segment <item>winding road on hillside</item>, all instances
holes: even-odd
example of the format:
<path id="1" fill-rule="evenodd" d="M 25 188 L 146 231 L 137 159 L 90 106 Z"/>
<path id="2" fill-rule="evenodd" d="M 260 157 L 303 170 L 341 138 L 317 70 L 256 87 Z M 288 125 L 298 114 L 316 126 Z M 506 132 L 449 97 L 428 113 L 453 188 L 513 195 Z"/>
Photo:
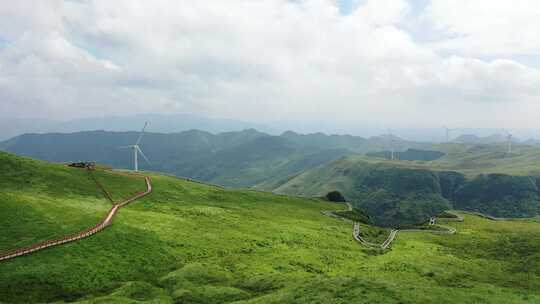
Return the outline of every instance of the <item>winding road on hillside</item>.
<path id="1" fill-rule="evenodd" d="M 47 241 L 34 244 L 30 246 L 9 251 L 8 252 L 0 253 L 0 261 L 6 260 L 21 256 L 41 250 L 51 247 L 60 245 L 80 240 L 100 232 L 111 224 L 119 209 L 140 198 L 147 195 L 152 192 L 152 187 L 150 179 L 147 175 L 145 179 L 147 189 L 144 191 L 136 194 L 117 203 L 113 203 L 113 206 L 102 220 L 92 227 L 83 231 L 52 240 Z M 91 171 L 89 171 L 98 187 L 102 190 L 107 198 L 112 201 L 112 198 L 110 194 L 97 180 Z"/>

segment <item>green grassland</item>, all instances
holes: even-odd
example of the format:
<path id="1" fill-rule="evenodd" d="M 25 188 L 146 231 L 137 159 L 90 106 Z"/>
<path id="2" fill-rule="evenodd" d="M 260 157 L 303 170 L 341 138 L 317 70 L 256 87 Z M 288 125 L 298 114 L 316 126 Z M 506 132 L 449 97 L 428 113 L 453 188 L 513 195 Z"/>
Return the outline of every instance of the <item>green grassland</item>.
<path id="1" fill-rule="evenodd" d="M 47 240 L 52 236 L 65 235 L 71 232 L 88 228 L 98 222 L 112 205 L 106 200 L 86 171 L 82 170 L 75 170 L 66 167 L 0 153 L 0 203 L 2 211 L 0 217 L 3 228 L 9 229 L 0 235 L 0 248 L 16 248 Z M 113 198 L 125 197 L 128 193 L 136 191 L 144 184 L 137 179 L 121 177 L 101 170 L 97 175 L 97 179 L 106 179 L 117 191 L 112 193 Z"/>
<path id="2" fill-rule="evenodd" d="M 522 145 L 515 145 L 512 153 L 506 153 L 506 145 L 439 144 L 433 148 L 446 154 L 442 157 L 431 161 L 391 160 L 380 157 L 351 155 L 295 175 L 261 183 L 256 188 L 282 194 L 310 197 L 322 196 L 331 191 L 340 191 L 353 205 L 364 210 L 372 219 L 374 223 L 385 226 L 409 225 L 424 220 L 441 211 L 454 207 L 461 210 L 476 211 L 499 217 L 534 217 L 540 215 L 540 148 Z"/>
<path id="3" fill-rule="evenodd" d="M 447 223 L 459 230 L 453 237 L 426 233 L 403 233 L 398 235 L 392 249 L 384 253 L 363 248 L 352 240 L 350 223 L 322 215 L 321 210 L 346 210 L 345 206 L 320 200 L 298 198 L 255 191 L 229 190 L 152 173 L 153 193 L 121 209 L 112 226 L 98 234 L 78 242 L 45 250 L 0 263 L 0 302 L 13 303 L 46 302 L 118 303 L 540 303 L 540 221 L 497 222 L 466 214 L 464 223 Z M 85 171 L 0 153 L 0 222 L 2 226 L 0 250 L 6 250 L 82 229 L 97 222 L 111 205 L 97 189 Z M 142 179 L 98 170 L 98 178 L 117 198 L 145 189 Z M 380 238 L 381 233 L 373 232 L 373 238 Z"/>
<path id="4" fill-rule="evenodd" d="M 444 157 L 431 161 L 414 161 L 398 160 L 392 161 L 379 158 L 362 156 L 352 157 L 354 159 L 376 163 L 380 162 L 392 164 L 398 164 L 413 167 L 441 171 L 458 171 L 465 174 L 468 178 L 481 174 L 497 173 L 523 176 L 536 175 L 540 175 L 540 147 L 524 145 L 513 144 L 512 153 L 507 153 L 507 144 L 451 144 L 436 144 L 431 148 L 445 153 Z"/>

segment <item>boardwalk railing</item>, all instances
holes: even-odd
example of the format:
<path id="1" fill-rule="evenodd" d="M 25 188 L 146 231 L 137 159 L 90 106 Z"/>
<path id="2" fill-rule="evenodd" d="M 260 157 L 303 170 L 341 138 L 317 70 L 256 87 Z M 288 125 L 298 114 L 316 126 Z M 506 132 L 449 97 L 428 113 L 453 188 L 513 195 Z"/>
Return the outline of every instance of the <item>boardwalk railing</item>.
<path id="1" fill-rule="evenodd" d="M 445 229 L 446 230 L 420 229 L 392 229 L 387 237 L 384 242 L 380 244 L 367 241 L 361 236 L 360 227 L 360 223 L 343 217 L 337 214 L 333 213 L 333 211 L 324 210 L 320 212 L 327 216 L 333 217 L 342 220 L 348 221 L 353 223 L 353 227 L 352 231 L 353 239 L 362 245 L 373 248 L 380 249 L 384 250 L 389 248 L 394 240 L 398 232 L 426 232 L 430 233 L 439 234 L 451 235 L 456 233 L 456 229 L 452 227 L 436 225 Z M 435 218 L 435 220 L 457 221 L 462 222 L 464 217 L 456 213 L 451 213 L 457 217 L 453 218 Z M 346 203 L 348 212 L 353 210 L 351 203 Z"/>
<path id="2" fill-rule="evenodd" d="M 149 177 L 145 177 L 145 181 L 147 187 L 146 191 L 138 193 L 114 205 L 102 220 L 92 227 L 88 229 L 56 239 L 38 243 L 32 245 L 27 247 L 13 250 L 4 253 L 0 253 L 0 261 L 9 259 L 24 255 L 47 248 L 79 240 L 88 237 L 97 233 L 109 226 L 112 222 L 119 209 L 140 198 L 152 192 L 152 188 Z"/>

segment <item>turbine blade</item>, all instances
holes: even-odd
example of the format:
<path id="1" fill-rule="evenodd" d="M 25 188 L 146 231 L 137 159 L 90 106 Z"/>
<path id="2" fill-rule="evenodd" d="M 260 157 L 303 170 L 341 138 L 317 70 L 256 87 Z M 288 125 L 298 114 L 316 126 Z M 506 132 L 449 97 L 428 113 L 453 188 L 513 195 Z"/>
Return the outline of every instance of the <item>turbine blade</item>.
<path id="1" fill-rule="evenodd" d="M 118 149 L 127 148 L 131 148 L 134 146 L 120 146 L 116 147 Z"/>
<path id="2" fill-rule="evenodd" d="M 151 164 L 147 157 L 145 155 L 139 147 L 137 147 L 138 152 L 140 153 L 148 164 Z"/>
<path id="3" fill-rule="evenodd" d="M 148 123 L 146 120 L 143 128 L 137 140 L 135 145 L 138 145 L 140 142 L 145 131 L 146 127 Z"/>

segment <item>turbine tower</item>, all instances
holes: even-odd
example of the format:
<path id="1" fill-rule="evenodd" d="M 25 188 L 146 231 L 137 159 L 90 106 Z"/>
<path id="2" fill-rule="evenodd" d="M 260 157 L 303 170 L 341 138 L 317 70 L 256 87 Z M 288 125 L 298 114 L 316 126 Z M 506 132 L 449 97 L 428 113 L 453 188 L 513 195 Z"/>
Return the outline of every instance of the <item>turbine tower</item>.
<path id="1" fill-rule="evenodd" d="M 134 145 L 124 146 L 119 147 L 122 148 L 129 148 L 133 149 L 134 169 L 135 172 L 138 172 L 138 154 L 140 153 L 147 163 L 150 164 L 150 162 L 141 149 L 139 145 L 148 123 L 146 121 L 144 125 L 144 126 L 135 144 Z"/>
<path id="2" fill-rule="evenodd" d="M 390 142 L 391 156 L 391 160 L 394 160 L 394 141 L 392 131 L 391 129 L 388 129 L 388 131 Z"/>
<path id="3" fill-rule="evenodd" d="M 512 153 L 512 136 L 513 136 L 508 130 L 504 129 L 503 128 L 503 132 L 505 132 L 507 137 L 507 152 L 508 154 Z"/>
<path id="4" fill-rule="evenodd" d="M 458 130 L 456 129 L 452 129 L 445 126 L 444 127 L 444 128 L 446 132 L 446 143 L 450 142 L 449 141 L 450 132 Z"/>

